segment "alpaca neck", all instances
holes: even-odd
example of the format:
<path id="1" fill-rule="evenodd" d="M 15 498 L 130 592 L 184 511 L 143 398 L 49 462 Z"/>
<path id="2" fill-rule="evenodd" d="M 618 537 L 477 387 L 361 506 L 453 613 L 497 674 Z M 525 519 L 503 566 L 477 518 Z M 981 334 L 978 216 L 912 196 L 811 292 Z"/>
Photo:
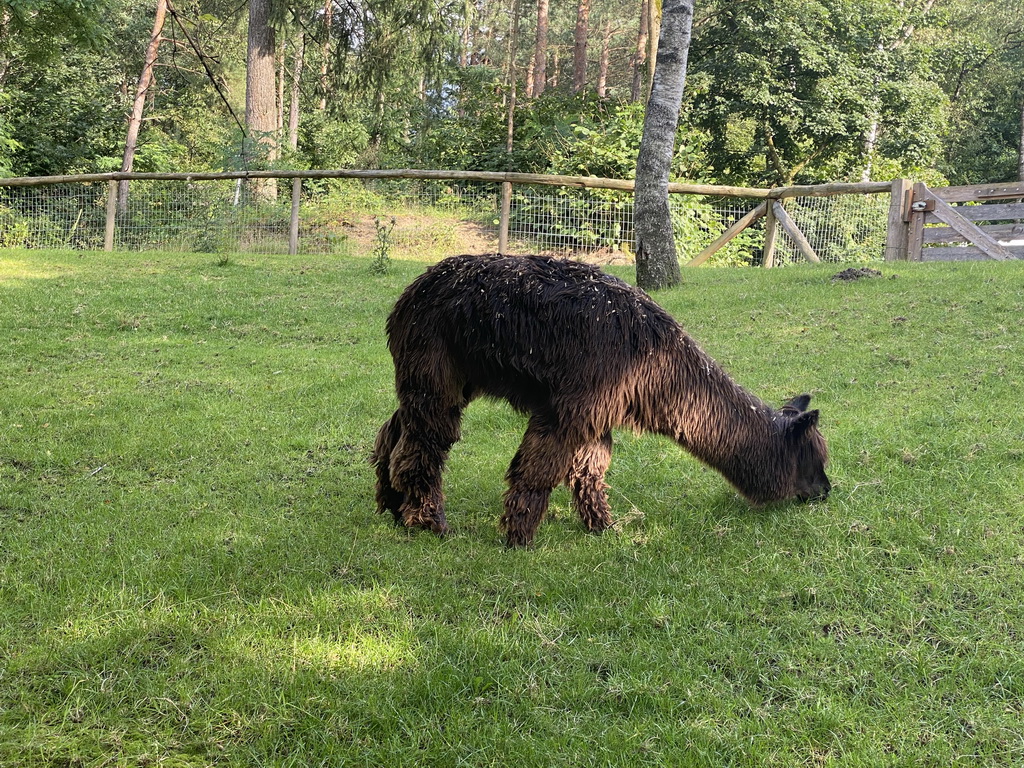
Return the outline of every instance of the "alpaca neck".
<path id="1" fill-rule="evenodd" d="M 671 438 L 705 464 L 717 470 L 742 493 L 753 500 L 762 500 L 777 493 L 776 464 L 778 433 L 773 409 L 734 382 L 720 366 L 684 334 L 670 357 L 664 363 L 662 385 L 654 395 L 656 404 L 652 411 L 658 421 L 645 427 Z"/>

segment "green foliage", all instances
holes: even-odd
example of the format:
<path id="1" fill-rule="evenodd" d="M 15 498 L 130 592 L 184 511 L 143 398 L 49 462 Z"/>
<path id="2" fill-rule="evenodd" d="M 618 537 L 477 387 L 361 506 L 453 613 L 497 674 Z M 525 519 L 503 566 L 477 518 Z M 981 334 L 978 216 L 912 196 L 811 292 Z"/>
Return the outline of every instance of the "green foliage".
<path id="1" fill-rule="evenodd" d="M 319 169 L 332 169 L 353 167 L 369 145 L 369 133 L 365 125 L 358 121 L 341 121 L 332 119 L 320 112 L 312 112 L 300 123 L 301 161 L 304 167 Z"/>
<path id="2" fill-rule="evenodd" d="M 938 164 L 938 169 L 955 183 L 1017 180 L 1024 102 L 1024 50 L 1021 44 L 1021 34 L 1024 29 L 1024 9 L 1017 3 L 1004 4 L 986 0 L 975 4 L 957 5 L 949 10 L 951 35 L 940 43 L 935 65 L 943 88 L 951 94 L 946 146 Z"/>
<path id="3" fill-rule="evenodd" d="M 676 195 L 671 198 L 670 213 L 681 264 L 693 258 L 722 235 L 731 222 L 723 220 L 706 198 Z M 760 254 L 764 233 L 749 227 L 704 262 L 709 266 L 751 266 Z"/>
<path id="4" fill-rule="evenodd" d="M 188 0 L 168 23 L 135 160 L 136 170 L 193 170 L 273 166 L 320 168 L 367 166 L 529 171 L 632 178 L 643 120 L 643 104 L 629 101 L 639 3 L 594 2 L 589 39 L 589 78 L 586 90 L 573 94 L 570 50 L 574 40 L 575 5 L 551 8 L 549 82 L 541 98 L 527 98 L 524 81 L 532 52 L 532 8 L 519 22 L 518 50 L 509 49 L 512 6 L 506 2 L 442 3 L 363 0 L 332 5 L 332 29 L 324 29 L 323 2 L 274 3 L 274 24 L 285 51 L 285 98 L 298 49 L 305 53 L 300 85 L 299 147 L 275 159 L 243 153 L 241 136 L 227 105 L 239 116 L 244 88 L 244 12 L 225 0 Z M 678 179 L 760 185 L 898 175 L 968 182 L 1015 177 L 1024 83 L 1018 31 L 1023 28 L 1020 8 L 985 0 L 887 2 L 879 0 L 755 0 L 738 4 L 717 0 L 697 7 L 685 103 L 671 173 Z M 0 174 L 29 175 L 113 170 L 122 162 L 125 116 L 152 21 L 151 5 L 115 0 L 101 2 L 6 0 L 0 3 Z M 512 152 L 506 152 L 509 54 L 518 80 Z M 605 98 L 595 95 L 596 66 L 606 19 L 610 36 Z M 616 236 L 581 230 L 581 241 Z M 184 32 L 205 52 L 198 58 Z"/>
<path id="5" fill-rule="evenodd" d="M 25 248 L 30 246 L 31 227 L 25 218 L 6 206 L 0 206 L 0 248 Z"/>
<path id="6" fill-rule="evenodd" d="M 880 157 L 899 157 L 906 168 L 925 166 L 935 159 L 942 134 L 943 94 L 931 79 L 927 57 L 913 32 L 915 22 L 885 3 L 792 1 L 781 3 L 754 2 L 724 6 L 713 23 L 694 37 L 690 96 L 692 121 L 708 130 L 712 140 L 709 152 L 716 176 L 738 182 L 784 184 L 855 176 L 874 157 L 865 157 L 864 143 L 873 122 L 880 136 L 874 150 Z"/>

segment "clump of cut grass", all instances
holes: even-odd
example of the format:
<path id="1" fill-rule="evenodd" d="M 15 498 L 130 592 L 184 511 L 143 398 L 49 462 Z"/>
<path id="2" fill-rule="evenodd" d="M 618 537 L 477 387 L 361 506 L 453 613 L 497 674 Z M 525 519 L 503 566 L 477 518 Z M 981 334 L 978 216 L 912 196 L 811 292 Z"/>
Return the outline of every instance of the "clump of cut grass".
<path id="1" fill-rule="evenodd" d="M 687 271 L 684 286 L 655 296 L 743 384 L 773 402 L 810 389 L 831 447 L 834 490 L 828 503 L 750 509 L 715 475 L 660 438 L 619 433 L 609 479 L 617 528 L 600 537 L 584 534 L 560 488 L 533 550 L 506 552 L 497 530 L 504 473 L 525 421 L 501 403 L 477 402 L 469 408 L 445 478 L 452 535 L 445 540 L 396 528 L 375 514 L 368 454 L 376 429 L 395 406 L 382 323 L 397 295 L 425 265 L 398 260 L 381 280 L 361 280 L 371 260 L 234 255 L 231 270 L 216 269 L 207 256 L 22 252 L 0 279 L 0 733 L 0 765 L 524 764 L 529 765 L 1016 765 L 1024 761 L 1022 660 L 1024 431 L 1017 415 L 1024 370 L 1018 319 L 1024 311 L 1024 264 L 900 265 L 897 277 L 835 284 L 830 267 Z"/>

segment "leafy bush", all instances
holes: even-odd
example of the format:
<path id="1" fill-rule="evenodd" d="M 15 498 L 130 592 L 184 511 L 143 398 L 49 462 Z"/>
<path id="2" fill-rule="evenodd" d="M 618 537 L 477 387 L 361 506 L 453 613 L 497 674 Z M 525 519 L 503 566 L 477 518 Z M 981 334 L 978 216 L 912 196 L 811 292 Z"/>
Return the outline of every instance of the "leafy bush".
<path id="1" fill-rule="evenodd" d="M 6 206 L 0 205 L 0 248 L 22 248 L 31 247 L 31 229 L 29 220 Z"/>

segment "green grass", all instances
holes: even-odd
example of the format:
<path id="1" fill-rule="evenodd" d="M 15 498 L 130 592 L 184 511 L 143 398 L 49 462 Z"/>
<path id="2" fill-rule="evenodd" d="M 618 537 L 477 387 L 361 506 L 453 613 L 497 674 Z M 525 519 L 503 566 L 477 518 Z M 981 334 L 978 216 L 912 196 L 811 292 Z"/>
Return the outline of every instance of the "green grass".
<path id="1" fill-rule="evenodd" d="M 683 287 L 656 296 L 739 381 L 771 402 L 812 390 L 832 452 L 833 497 L 826 503 L 750 509 L 714 474 L 662 439 L 620 433 L 609 479 L 618 527 L 602 536 L 584 534 L 561 488 L 533 549 L 507 552 L 497 530 L 503 474 L 525 423 L 503 405 L 480 402 L 470 408 L 446 478 L 452 537 L 405 532 L 375 514 L 367 455 L 377 427 L 395 405 L 382 323 L 395 297 L 424 264 L 398 261 L 384 278 L 370 275 L 369 260 L 237 256 L 218 267 L 213 256 L 6 252 L 0 263 L 0 766 L 414 766 L 1014 766 L 1024 762 L 1024 411 L 1024 264 L 886 265 L 884 278 L 833 285 L 829 266 L 773 270 L 691 270 Z"/>

